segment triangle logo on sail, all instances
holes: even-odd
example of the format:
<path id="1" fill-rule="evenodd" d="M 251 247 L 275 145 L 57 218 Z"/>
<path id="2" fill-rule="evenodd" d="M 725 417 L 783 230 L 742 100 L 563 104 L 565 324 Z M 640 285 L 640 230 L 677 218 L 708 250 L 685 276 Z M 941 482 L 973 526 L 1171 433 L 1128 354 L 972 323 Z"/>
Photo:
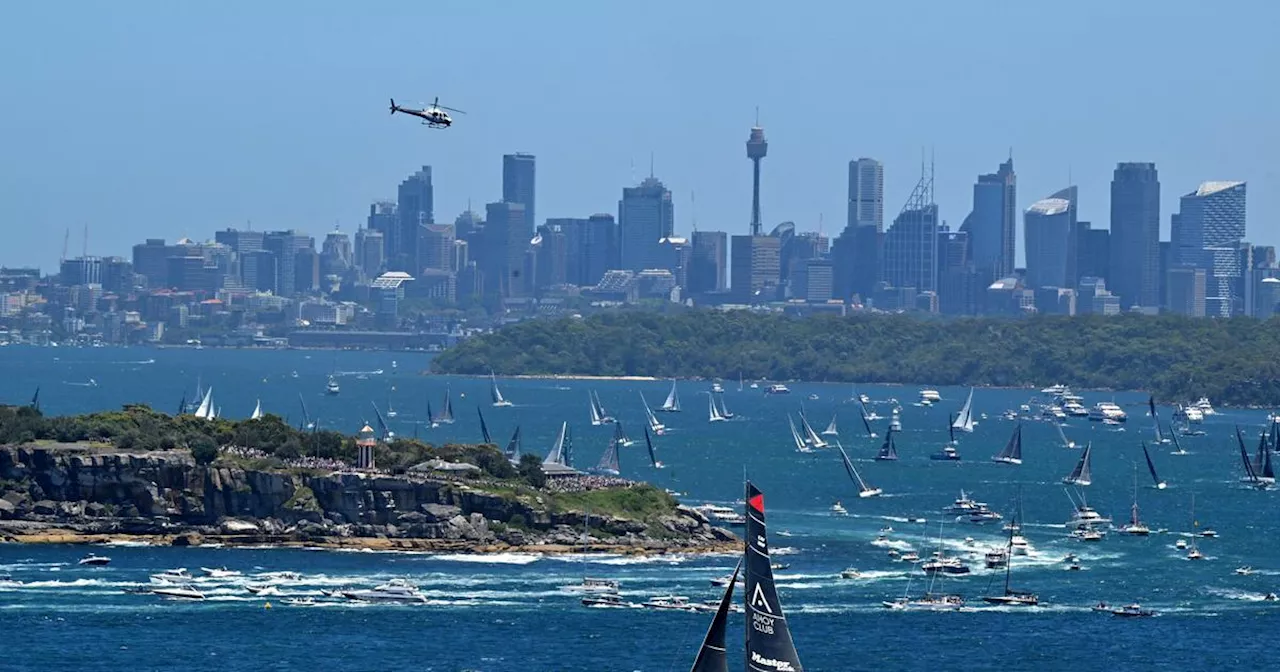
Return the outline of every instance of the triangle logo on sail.
<path id="1" fill-rule="evenodd" d="M 751 607 L 756 610 L 764 612 L 771 615 L 775 613 L 764 596 L 761 585 L 757 583 L 751 599 Z"/>
<path id="2" fill-rule="evenodd" d="M 758 494 L 750 498 L 748 502 L 751 508 L 761 514 L 764 514 L 763 494 Z"/>

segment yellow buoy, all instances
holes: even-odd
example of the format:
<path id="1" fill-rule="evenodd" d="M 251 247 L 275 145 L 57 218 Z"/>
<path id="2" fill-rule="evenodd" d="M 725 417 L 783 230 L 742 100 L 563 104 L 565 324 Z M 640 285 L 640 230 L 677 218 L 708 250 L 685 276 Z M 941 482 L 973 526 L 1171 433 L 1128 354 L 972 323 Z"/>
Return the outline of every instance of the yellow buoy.
<path id="1" fill-rule="evenodd" d="M 271 603 L 270 602 L 266 602 L 264 605 L 264 608 L 267 609 L 271 609 L 272 607 Z"/>

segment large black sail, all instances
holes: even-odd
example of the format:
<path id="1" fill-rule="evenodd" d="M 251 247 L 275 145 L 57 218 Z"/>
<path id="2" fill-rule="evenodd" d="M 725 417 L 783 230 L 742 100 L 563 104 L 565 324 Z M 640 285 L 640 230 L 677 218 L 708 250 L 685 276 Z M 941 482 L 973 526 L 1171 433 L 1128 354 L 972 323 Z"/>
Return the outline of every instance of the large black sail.
<path id="1" fill-rule="evenodd" d="M 690 672 L 728 672 L 728 663 L 726 651 L 726 633 L 727 619 L 732 607 L 732 602 L 734 587 L 737 582 L 741 566 L 740 561 L 733 574 L 720 603 L 714 619 L 705 637 L 697 657 Z"/>
<path id="2" fill-rule="evenodd" d="M 749 481 L 746 485 L 746 548 L 745 557 L 746 670 L 754 672 L 802 672 L 803 668 L 798 658 L 787 623 L 778 598 L 772 573 L 765 521 L 764 495 Z"/>

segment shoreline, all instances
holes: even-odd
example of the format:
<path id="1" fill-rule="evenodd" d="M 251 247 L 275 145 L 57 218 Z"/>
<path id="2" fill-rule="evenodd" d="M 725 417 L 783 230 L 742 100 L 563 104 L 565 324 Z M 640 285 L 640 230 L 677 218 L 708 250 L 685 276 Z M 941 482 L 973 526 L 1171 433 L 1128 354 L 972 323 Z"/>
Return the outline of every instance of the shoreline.
<path id="1" fill-rule="evenodd" d="M 685 546 L 655 542 L 645 545 L 594 543 L 585 545 L 545 544 L 514 545 L 501 542 L 481 543 L 459 540 L 370 537 L 326 537 L 318 539 L 301 539 L 284 535 L 247 534 L 205 534 L 195 531 L 161 534 L 91 533 L 57 527 L 48 527 L 41 530 L 0 532 L 0 545 L 33 545 L 109 546 L 114 544 L 145 545 L 152 547 L 199 547 L 297 549 L 313 550 L 495 555 L 506 553 L 552 555 L 579 553 L 633 556 L 710 555 L 741 552 L 740 542 L 725 542 L 709 545 Z"/>

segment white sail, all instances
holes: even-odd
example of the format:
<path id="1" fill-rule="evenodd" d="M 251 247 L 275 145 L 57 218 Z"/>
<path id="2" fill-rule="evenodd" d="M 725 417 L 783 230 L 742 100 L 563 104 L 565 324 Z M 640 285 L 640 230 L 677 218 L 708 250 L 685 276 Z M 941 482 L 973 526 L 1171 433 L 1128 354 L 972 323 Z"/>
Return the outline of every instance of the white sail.
<path id="1" fill-rule="evenodd" d="M 495 407 L 507 407 L 512 406 L 512 403 L 504 398 L 500 391 L 496 381 L 496 377 L 491 371 L 491 393 L 492 405 Z"/>
<path id="2" fill-rule="evenodd" d="M 788 412 L 788 420 L 794 444 L 798 452 L 811 452 L 810 448 L 798 431 L 793 420 Z"/>
<path id="3" fill-rule="evenodd" d="M 659 410 L 665 412 L 679 412 L 681 409 L 678 395 L 677 384 L 673 379 L 673 381 L 671 389 L 665 401 Z"/>
<path id="4" fill-rule="evenodd" d="M 544 461 L 544 464 L 556 464 L 563 465 L 564 461 L 563 448 L 567 430 L 567 422 L 563 422 L 555 443 Z"/>
<path id="5" fill-rule="evenodd" d="M 823 436 L 838 436 L 837 421 L 837 416 L 834 412 L 832 418 L 826 429 L 822 433 Z"/>
<path id="6" fill-rule="evenodd" d="M 720 415 L 726 420 L 734 417 L 734 414 L 728 411 L 724 401 L 724 394 L 716 395 L 718 397 L 717 402 L 718 402 Z"/>
<path id="7" fill-rule="evenodd" d="M 708 395 L 709 405 L 709 422 L 720 422 L 726 420 L 720 413 L 716 405 L 714 395 Z"/>
<path id="8" fill-rule="evenodd" d="M 1056 422 L 1053 423 L 1057 429 L 1064 448 L 1073 449 L 1075 448 L 1075 444 L 1067 438 L 1061 424 Z"/>
<path id="9" fill-rule="evenodd" d="M 665 426 L 659 421 L 653 411 L 648 405 L 643 393 L 640 393 L 642 401 L 650 431 L 660 435 L 665 431 Z"/>
<path id="10" fill-rule="evenodd" d="M 261 419 L 262 415 L 261 405 L 260 400 L 258 400 L 255 407 L 250 419 L 255 420 Z"/>
<path id="11" fill-rule="evenodd" d="M 203 419 L 213 419 L 213 409 L 211 400 L 212 386 L 205 391 L 205 392 L 202 400 L 194 415 L 198 418 Z"/>
<path id="12" fill-rule="evenodd" d="M 804 434 L 809 444 L 816 448 L 824 448 L 828 445 L 816 432 L 808 422 L 805 415 L 802 411 L 799 415 Z"/>
<path id="13" fill-rule="evenodd" d="M 964 404 L 952 424 L 953 428 L 967 432 L 973 432 L 976 423 L 973 418 L 972 413 L 973 387 L 970 392 Z"/>

